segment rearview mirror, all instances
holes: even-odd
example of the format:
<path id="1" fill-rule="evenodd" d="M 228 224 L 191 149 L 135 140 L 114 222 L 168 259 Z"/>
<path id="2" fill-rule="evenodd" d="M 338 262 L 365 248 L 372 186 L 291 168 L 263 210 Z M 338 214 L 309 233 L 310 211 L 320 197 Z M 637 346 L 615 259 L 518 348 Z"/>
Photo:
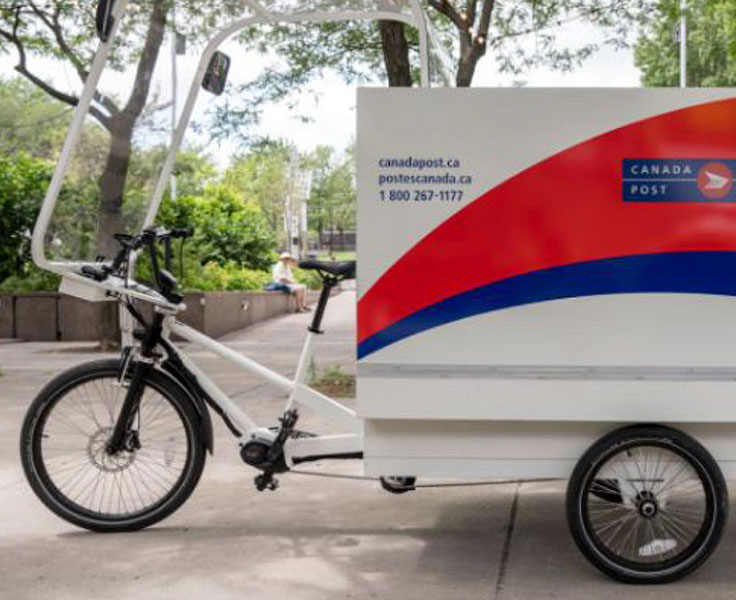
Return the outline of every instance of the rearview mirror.
<path id="1" fill-rule="evenodd" d="M 102 42 L 107 42 L 114 23 L 114 19 L 112 15 L 115 0 L 98 0 L 96 11 L 96 30 L 98 36 Z"/>
<path id="2" fill-rule="evenodd" d="M 203 89 L 216 95 L 222 95 L 226 83 L 231 61 L 230 57 L 218 50 L 212 57 L 205 73 L 202 83 Z"/>

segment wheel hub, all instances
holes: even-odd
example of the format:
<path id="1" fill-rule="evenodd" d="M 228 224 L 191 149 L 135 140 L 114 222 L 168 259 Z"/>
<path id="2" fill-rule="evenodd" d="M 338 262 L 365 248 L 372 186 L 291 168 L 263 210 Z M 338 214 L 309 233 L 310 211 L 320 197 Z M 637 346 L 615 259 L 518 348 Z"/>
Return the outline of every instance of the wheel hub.
<path id="1" fill-rule="evenodd" d="M 636 501 L 636 506 L 638 511 L 641 516 L 647 519 L 650 519 L 656 516 L 659 510 L 659 505 L 657 500 L 653 493 L 645 490 L 638 493 Z"/>
<path id="2" fill-rule="evenodd" d="M 91 464 L 100 470 L 106 472 L 117 472 L 125 470 L 134 462 L 135 458 L 134 445 L 126 444 L 126 449 L 113 454 L 107 453 L 107 445 L 113 431 L 113 427 L 104 427 L 97 430 L 90 438 L 87 447 L 87 454 Z"/>

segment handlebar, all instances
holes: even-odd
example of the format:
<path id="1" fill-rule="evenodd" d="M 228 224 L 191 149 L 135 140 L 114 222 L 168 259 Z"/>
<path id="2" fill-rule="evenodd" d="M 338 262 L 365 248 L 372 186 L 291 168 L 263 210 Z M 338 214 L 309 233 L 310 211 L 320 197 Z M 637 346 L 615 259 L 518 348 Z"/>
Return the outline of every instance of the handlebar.
<path id="1" fill-rule="evenodd" d="M 193 236 L 193 230 L 188 228 L 173 228 L 168 230 L 160 228 L 147 228 L 138 235 L 133 235 L 118 233 L 113 236 L 122 246 L 110 265 L 102 265 L 99 269 L 89 265 L 82 266 L 81 275 L 99 282 L 106 280 L 109 276 L 115 274 L 125 277 L 129 263 L 131 253 L 145 247 L 149 249 L 154 280 L 159 292 L 170 302 L 177 304 L 182 301 L 182 296 L 176 291 L 177 281 L 167 270 L 159 268 L 156 244 L 160 242 L 164 243 L 165 261 L 168 270 L 170 264 L 172 239 L 185 239 Z"/>

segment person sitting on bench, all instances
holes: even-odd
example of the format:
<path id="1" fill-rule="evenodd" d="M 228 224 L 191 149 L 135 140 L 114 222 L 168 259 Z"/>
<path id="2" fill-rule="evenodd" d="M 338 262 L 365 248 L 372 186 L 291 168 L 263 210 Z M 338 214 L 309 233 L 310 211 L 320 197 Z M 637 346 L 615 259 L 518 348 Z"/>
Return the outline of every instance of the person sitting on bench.
<path id="1" fill-rule="evenodd" d="M 283 252 L 280 256 L 278 261 L 273 268 L 273 284 L 272 289 L 285 291 L 295 295 L 297 307 L 295 312 L 305 312 L 310 310 L 306 304 L 306 286 L 297 282 L 294 277 L 292 271 L 292 267 L 296 265 L 296 261 L 289 252 Z"/>

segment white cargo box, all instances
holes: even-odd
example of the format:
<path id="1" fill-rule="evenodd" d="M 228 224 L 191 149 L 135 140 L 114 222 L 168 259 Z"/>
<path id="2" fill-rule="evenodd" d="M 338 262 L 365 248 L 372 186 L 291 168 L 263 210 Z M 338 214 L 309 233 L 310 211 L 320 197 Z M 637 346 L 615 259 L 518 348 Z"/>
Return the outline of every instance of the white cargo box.
<path id="1" fill-rule="evenodd" d="M 736 362 L 736 90 L 550 89 L 397 90 L 361 89 L 358 98 L 358 357 L 358 409 L 365 422 L 365 463 L 369 474 L 565 476 L 589 443 L 619 423 L 649 421 L 674 424 L 694 434 L 718 457 L 728 475 L 736 454 Z"/>

